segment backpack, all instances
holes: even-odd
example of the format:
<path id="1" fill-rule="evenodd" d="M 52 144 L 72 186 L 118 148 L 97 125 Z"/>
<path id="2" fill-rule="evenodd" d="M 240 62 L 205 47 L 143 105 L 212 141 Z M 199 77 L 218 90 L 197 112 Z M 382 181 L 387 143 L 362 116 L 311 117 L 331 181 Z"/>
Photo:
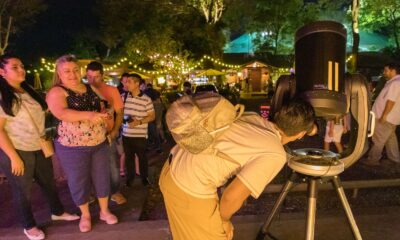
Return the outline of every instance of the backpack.
<path id="1" fill-rule="evenodd" d="M 240 104 L 234 106 L 226 99 L 217 93 L 207 92 L 202 94 L 193 96 L 185 95 L 175 101 L 169 108 L 166 114 L 166 123 L 174 139 L 179 146 L 193 154 L 197 154 L 205 150 L 211 146 L 218 137 L 222 135 L 224 131 L 228 129 L 234 121 L 238 119 L 244 112 L 244 106 Z"/>

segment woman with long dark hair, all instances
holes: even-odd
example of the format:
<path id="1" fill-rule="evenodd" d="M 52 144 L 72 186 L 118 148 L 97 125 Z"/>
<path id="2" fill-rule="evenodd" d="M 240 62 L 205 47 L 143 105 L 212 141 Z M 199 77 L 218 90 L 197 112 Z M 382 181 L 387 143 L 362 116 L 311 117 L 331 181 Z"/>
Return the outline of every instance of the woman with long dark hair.
<path id="1" fill-rule="evenodd" d="M 38 240 L 46 238 L 44 232 L 38 228 L 32 213 L 30 200 L 32 183 L 33 178 L 42 189 L 49 202 L 51 209 L 51 216 L 52 220 L 66 220 L 70 221 L 79 219 L 79 216 L 70 214 L 65 212 L 58 196 L 54 180 L 53 170 L 51 158 L 45 158 L 39 143 L 40 133 L 44 134 L 45 130 L 44 127 L 45 111 L 47 107 L 46 103 L 42 97 L 25 81 L 25 70 L 23 65 L 19 58 L 11 55 L 0 56 L 0 167 L 6 176 L 11 186 L 16 210 L 26 236 L 32 240 Z"/>

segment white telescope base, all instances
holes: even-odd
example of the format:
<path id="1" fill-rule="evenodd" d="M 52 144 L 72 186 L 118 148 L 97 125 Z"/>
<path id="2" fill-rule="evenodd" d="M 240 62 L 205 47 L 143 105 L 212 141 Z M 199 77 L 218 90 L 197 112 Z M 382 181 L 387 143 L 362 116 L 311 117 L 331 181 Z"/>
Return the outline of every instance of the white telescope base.
<path id="1" fill-rule="evenodd" d="M 344 165 L 342 161 L 340 161 L 335 153 L 319 149 L 307 148 L 305 149 L 294 150 L 296 156 L 288 162 L 288 166 L 293 170 L 289 178 L 283 188 L 270 214 L 258 233 L 256 240 L 264 240 L 267 236 L 271 239 L 277 239 L 268 230 L 275 216 L 287 195 L 293 186 L 294 182 L 300 179 L 306 179 L 308 186 L 308 202 L 305 240 L 313 240 L 314 237 L 316 210 L 318 187 L 318 182 L 331 182 L 339 197 L 345 212 L 352 231 L 353 235 L 356 240 L 362 240 L 362 238 L 344 191 L 340 179 L 338 175 L 344 171 Z"/>

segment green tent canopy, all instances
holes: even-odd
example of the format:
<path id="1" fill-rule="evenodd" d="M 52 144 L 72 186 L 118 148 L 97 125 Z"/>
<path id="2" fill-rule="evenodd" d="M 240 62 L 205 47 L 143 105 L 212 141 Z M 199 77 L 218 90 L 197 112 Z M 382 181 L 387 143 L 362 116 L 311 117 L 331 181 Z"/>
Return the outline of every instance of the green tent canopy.
<path id="1" fill-rule="evenodd" d="M 378 51 L 388 46 L 389 42 L 388 37 L 378 33 L 368 32 L 364 31 L 360 31 L 360 47 L 359 45 L 360 52 L 369 51 Z M 242 53 L 253 54 L 255 51 L 253 40 L 256 36 L 256 33 L 246 33 L 226 44 L 224 48 L 224 53 Z M 352 36 L 349 32 L 347 40 L 347 51 L 351 51 L 352 43 Z"/>

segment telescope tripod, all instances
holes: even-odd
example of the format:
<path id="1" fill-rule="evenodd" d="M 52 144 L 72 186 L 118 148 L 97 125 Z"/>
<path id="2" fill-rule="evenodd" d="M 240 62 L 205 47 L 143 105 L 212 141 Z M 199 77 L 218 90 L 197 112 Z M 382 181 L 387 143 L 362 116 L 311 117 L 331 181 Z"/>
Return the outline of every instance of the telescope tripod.
<path id="1" fill-rule="evenodd" d="M 321 177 L 317 177 L 300 174 L 294 171 L 293 170 L 290 176 L 283 188 L 271 212 L 266 221 L 263 225 L 258 234 L 256 240 L 264 240 L 266 236 L 271 234 L 268 231 L 271 224 L 279 208 L 282 204 L 289 191 L 290 191 L 294 183 L 299 177 L 306 178 L 308 186 L 308 201 L 307 216 L 306 227 L 305 240 L 313 240 L 314 238 L 315 221 L 316 213 L 317 194 L 318 190 L 317 185 L 318 185 L 318 181 L 322 179 Z M 336 191 L 340 199 L 344 209 L 355 239 L 358 240 L 362 240 L 361 235 L 356 223 L 346 196 L 340 180 L 338 175 L 328 177 L 324 177 L 324 179 L 328 179 L 332 184 Z"/>

